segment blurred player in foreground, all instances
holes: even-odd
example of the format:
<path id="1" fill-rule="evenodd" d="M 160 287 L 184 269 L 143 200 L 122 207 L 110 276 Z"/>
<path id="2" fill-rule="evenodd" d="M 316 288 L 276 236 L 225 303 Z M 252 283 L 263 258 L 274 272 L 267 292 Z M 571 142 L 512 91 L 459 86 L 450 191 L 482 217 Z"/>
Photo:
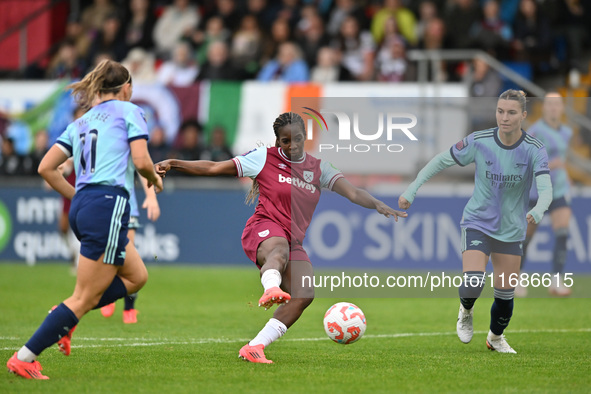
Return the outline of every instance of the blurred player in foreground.
<path id="1" fill-rule="evenodd" d="M 228 175 L 253 178 L 253 187 L 246 200 L 254 201 L 259 196 L 255 212 L 247 222 L 242 235 L 242 245 L 246 254 L 259 268 L 264 292 L 258 304 L 268 309 L 274 304 L 281 304 L 269 321 L 256 337 L 240 349 L 239 357 L 250 362 L 261 363 L 273 363 L 265 357 L 264 348 L 282 336 L 298 319 L 314 297 L 314 287 L 303 287 L 302 276 L 312 277 L 313 270 L 309 257 L 301 245 L 319 199 L 321 188 L 331 189 L 358 205 L 374 210 L 387 217 L 407 217 L 406 213 L 396 211 L 372 196 L 366 191 L 353 186 L 344 177 L 341 172 L 328 162 L 319 160 L 304 152 L 305 126 L 302 118 L 297 113 L 282 113 L 274 122 L 273 127 L 276 138 L 276 147 L 260 147 L 245 154 L 223 162 L 166 160 L 156 164 L 156 172 L 162 176 L 172 169 L 196 176 L 209 176 Z"/>
<path id="2" fill-rule="evenodd" d="M 496 118 L 498 127 L 474 132 L 450 148 L 436 156 L 419 172 L 416 179 L 399 198 L 399 207 L 406 210 L 410 207 L 420 186 L 437 173 L 456 164 L 464 166 L 475 162 L 476 168 L 474 192 L 464 210 L 461 224 L 462 236 L 462 258 L 464 281 L 459 290 L 461 304 L 457 324 L 457 334 L 462 342 L 469 343 L 473 335 L 473 307 L 485 284 L 485 269 L 491 256 L 494 273 L 494 301 L 492 305 L 490 327 L 486 342 L 487 348 L 503 353 L 516 353 L 507 342 L 503 334 L 512 316 L 514 300 L 514 283 L 519 272 L 520 262 L 527 223 L 539 223 L 552 200 L 552 187 L 549 174 L 547 153 L 541 142 L 528 135 L 520 127 L 527 114 L 525 92 L 508 89 L 499 96 L 496 108 Z M 529 192 L 534 176 L 537 182 L 539 198 L 535 207 L 528 211 Z"/>
<path id="3" fill-rule="evenodd" d="M 146 268 L 133 244 L 128 242 L 127 229 L 129 218 L 129 197 L 135 170 L 148 179 L 158 191 L 162 190 L 162 180 L 155 172 L 147 147 L 148 132 L 142 109 L 129 102 L 132 94 L 131 74 L 121 64 L 105 59 L 81 81 L 70 85 L 79 104 L 85 108 L 92 107 L 84 116 L 70 124 L 44 157 L 39 166 L 39 173 L 59 193 L 73 201 L 70 211 L 70 224 L 81 244 L 76 284 L 73 294 L 51 310 L 41 325 L 25 345 L 7 361 L 8 370 L 27 379 L 50 379 L 41 373 L 42 368 L 36 358 L 47 348 L 57 342 L 61 352 L 69 356 L 71 336 L 79 321 L 88 311 L 99 308 L 142 288 L 148 277 Z M 72 187 L 57 169 L 71 155 L 74 159 L 76 174 L 76 188 Z"/>

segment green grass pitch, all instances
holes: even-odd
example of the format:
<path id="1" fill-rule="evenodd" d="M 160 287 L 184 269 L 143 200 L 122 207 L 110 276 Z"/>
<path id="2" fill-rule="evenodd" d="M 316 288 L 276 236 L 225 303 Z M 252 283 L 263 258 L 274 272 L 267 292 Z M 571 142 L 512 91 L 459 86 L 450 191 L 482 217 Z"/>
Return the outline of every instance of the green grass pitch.
<path id="1" fill-rule="evenodd" d="M 355 302 L 365 313 L 368 325 L 364 338 L 349 346 L 335 344 L 326 337 L 322 325 L 323 314 L 337 299 L 318 298 L 284 337 L 266 349 L 266 356 L 276 363 L 269 365 L 251 364 L 238 359 L 238 349 L 261 328 L 273 313 L 255 306 L 262 291 L 256 268 L 247 265 L 232 267 L 204 266 L 159 266 L 149 266 L 150 280 L 139 296 L 136 306 L 140 312 L 137 325 L 124 325 L 121 318 L 123 303 L 119 300 L 114 316 L 105 320 L 97 310 L 84 317 L 73 336 L 71 356 L 65 358 L 54 345 L 39 357 L 49 381 L 29 381 L 5 372 L 0 374 L 0 393 L 90 393 L 299 392 L 352 392 L 589 392 L 591 388 L 591 300 L 584 298 L 555 299 L 549 298 L 516 299 L 513 319 L 505 336 L 518 355 L 499 354 L 486 350 L 485 339 L 489 321 L 490 298 L 478 300 L 475 311 L 475 334 L 471 344 L 463 345 L 455 335 L 458 300 L 451 298 L 360 298 L 343 300 Z M 31 268 L 21 264 L 0 264 L 0 360 L 3 364 L 34 332 L 50 308 L 71 294 L 75 282 L 66 264 L 43 264 Z"/>

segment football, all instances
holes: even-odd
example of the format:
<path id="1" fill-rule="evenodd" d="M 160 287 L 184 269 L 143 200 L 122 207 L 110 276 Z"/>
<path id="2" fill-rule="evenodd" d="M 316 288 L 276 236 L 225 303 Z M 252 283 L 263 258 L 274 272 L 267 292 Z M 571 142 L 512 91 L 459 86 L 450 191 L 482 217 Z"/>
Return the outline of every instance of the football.
<path id="1" fill-rule="evenodd" d="M 361 338 L 365 332 L 366 328 L 366 319 L 361 309 L 352 303 L 346 302 L 339 302 L 330 307 L 325 314 L 324 319 L 324 329 L 329 338 L 335 342 L 342 344 L 350 344 L 355 342 Z"/>

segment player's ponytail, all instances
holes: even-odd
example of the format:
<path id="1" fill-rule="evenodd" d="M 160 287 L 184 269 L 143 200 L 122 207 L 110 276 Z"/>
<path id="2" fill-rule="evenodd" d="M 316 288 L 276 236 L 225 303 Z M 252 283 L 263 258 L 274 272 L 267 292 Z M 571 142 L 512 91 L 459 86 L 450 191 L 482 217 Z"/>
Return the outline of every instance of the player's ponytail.
<path id="1" fill-rule="evenodd" d="M 117 94 L 126 83 L 131 83 L 131 75 L 127 69 L 120 63 L 107 59 L 102 61 L 80 81 L 71 84 L 66 88 L 71 89 L 73 94 L 79 106 L 86 109 L 91 107 L 96 97 L 101 93 L 112 93 Z"/>
<path id="2" fill-rule="evenodd" d="M 523 112 L 527 111 L 526 110 L 526 93 L 522 90 L 510 89 L 505 91 L 499 96 L 499 100 L 503 99 L 504 100 L 511 100 L 518 101 Z"/>

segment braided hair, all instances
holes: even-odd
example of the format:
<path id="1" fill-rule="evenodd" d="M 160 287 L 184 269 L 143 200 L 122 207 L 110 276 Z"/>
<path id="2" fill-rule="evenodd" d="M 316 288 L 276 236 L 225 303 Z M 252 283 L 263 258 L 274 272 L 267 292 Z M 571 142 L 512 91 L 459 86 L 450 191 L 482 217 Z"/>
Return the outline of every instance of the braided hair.
<path id="1" fill-rule="evenodd" d="M 305 124 L 302 118 L 299 114 L 292 112 L 287 112 L 279 115 L 274 121 L 273 126 L 274 133 L 276 137 L 276 147 L 279 147 L 279 130 L 284 127 L 291 124 L 297 125 L 301 126 L 302 130 L 305 130 Z M 245 202 L 250 205 L 254 202 L 259 194 L 259 186 L 257 181 L 253 179 L 253 184 L 246 197 Z"/>

